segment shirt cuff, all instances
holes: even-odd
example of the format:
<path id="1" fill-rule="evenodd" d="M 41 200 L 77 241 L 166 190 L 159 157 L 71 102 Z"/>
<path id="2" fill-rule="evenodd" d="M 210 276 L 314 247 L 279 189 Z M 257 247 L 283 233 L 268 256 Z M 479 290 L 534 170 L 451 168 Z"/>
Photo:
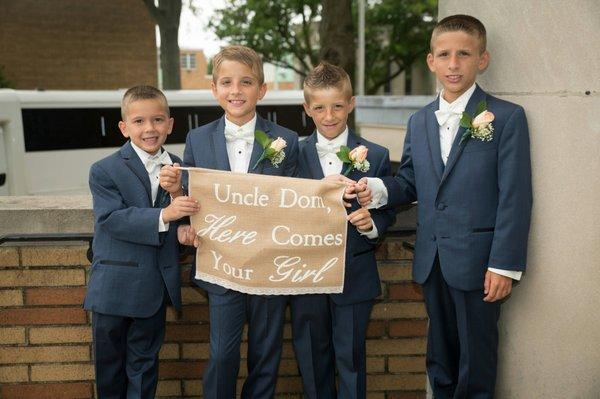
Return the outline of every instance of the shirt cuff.
<path id="1" fill-rule="evenodd" d="M 158 231 L 160 232 L 164 232 L 169 230 L 169 223 L 164 223 L 162 216 L 163 214 L 163 210 L 161 210 L 159 216 Z"/>
<path id="2" fill-rule="evenodd" d="M 367 187 L 371 190 L 372 194 L 372 199 L 371 203 L 367 207 L 367 209 L 376 209 L 388 204 L 388 192 L 383 182 L 380 178 L 373 178 L 367 177 Z"/>
<path id="3" fill-rule="evenodd" d="M 488 270 L 492 272 L 512 279 L 517 281 L 521 281 L 520 280 L 522 276 L 522 272 L 520 271 L 516 271 L 500 269 L 493 268 L 489 267 Z"/>
<path id="4" fill-rule="evenodd" d="M 375 224 L 373 222 L 372 227 L 372 229 L 368 231 L 362 231 L 357 229 L 358 233 L 370 239 L 377 239 L 379 236 L 377 228 Z"/>

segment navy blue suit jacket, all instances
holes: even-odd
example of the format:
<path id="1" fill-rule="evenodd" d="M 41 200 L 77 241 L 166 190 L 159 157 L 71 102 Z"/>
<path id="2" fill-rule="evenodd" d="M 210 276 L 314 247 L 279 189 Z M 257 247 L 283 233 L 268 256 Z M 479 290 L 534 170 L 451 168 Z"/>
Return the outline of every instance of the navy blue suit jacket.
<path id="1" fill-rule="evenodd" d="M 181 307 L 179 256 L 179 246 L 177 238 L 177 222 L 170 222 L 168 231 L 159 233 L 158 228 L 160 210 L 169 204 L 170 198 L 166 192 L 159 188 L 156 208 L 151 201 L 151 187 L 148 173 L 129 141 L 119 151 L 93 164 L 90 170 L 89 183 L 92 194 L 95 224 L 94 231 L 92 268 L 83 308 L 99 313 L 130 317 L 149 317 L 158 311 L 164 300 L 165 286 L 172 304 L 177 308 Z M 177 156 L 169 154 L 174 162 L 181 162 Z"/>
<path id="2" fill-rule="evenodd" d="M 219 119 L 190 131 L 187 136 L 183 162 L 185 166 L 230 171 L 230 168 L 224 133 L 225 123 L 225 116 Z M 283 176 L 295 176 L 297 172 L 298 146 L 298 138 L 297 133 L 264 119 L 257 114 L 257 119 L 255 129 L 264 131 L 269 136 L 274 139 L 281 137 L 286 141 L 287 146 L 284 150 L 286 155 L 281 165 L 275 167 L 267 160 L 262 161 L 254 171 L 252 168 L 264 150 L 258 142 L 254 142 L 252 154 L 248 172 L 266 175 Z M 195 284 L 209 292 L 216 294 L 224 294 L 228 289 L 218 285 L 195 279 L 195 261 L 191 276 Z M 183 180 L 188 180 L 186 175 Z"/>
<path id="3" fill-rule="evenodd" d="M 495 114 L 493 139 L 487 142 L 471 138 L 459 144 L 465 129 L 459 128 L 445 168 L 441 159 L 439 133 L 439 127 L 434 112 L 439 108 L 439 98 L 416 113 L 409 120 L 401 163 L 396 176 L 383 179 L 388 190 L 390 206 L 418 201 L 417 237 L 413 267 L 413 279 L 422 284 L 429 275 L 437 252 L 444 278 L 450 286 L 463 290 L 482 289 L 487 267 L 518 271 L 525 271 L 532 198 L 529 136 L 526 118 L 522 107 L 489 95 L 478 86 L 466 106 L 466 112 L 473 115 L 478 103 L 484 99 L 487 103 L 487 110 Z"/>
<path id="4" fill-rule="evenodd" d="M 375 248 L 379 240 L 372 240 L 360 234 L 354 226 L 349 224 L 347 232 L 346 262 L 345 269 L 344 288 L 343 293 L 330 296 L 337 305 L 346 305 L 362 302 L 376 297 L 381 294 L 380 283 L 375 255 Z M 350 130 L 347 146 L 351 149 L 363 144 L 369 149 L 367 159 L 370 163 L 370 169 L 366 172 L 353 170 L 348 177 L 356 181 L 363 177 L 382 177 L 391 175 L 391 169 L 388 149 L 358 137 Z M 308 138 L 300 143 L 299 167 L 299 178 L 322 179 L 324 176 L 316 149 L 317 133 L 315 132 Z M 395 219 L 395 210 L 371 210 L 371 216 L 381 238 Z"/>

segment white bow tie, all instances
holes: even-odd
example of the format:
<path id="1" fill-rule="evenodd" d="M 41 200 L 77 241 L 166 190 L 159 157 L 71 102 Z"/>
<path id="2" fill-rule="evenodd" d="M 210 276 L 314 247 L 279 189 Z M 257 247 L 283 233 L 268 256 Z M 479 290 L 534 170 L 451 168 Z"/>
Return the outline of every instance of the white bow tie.
<path id="1" fill-rule="evenodd" d="M 160 155 L 152 155 L 146 160 L 145 167 L 148 173 L 152 173 L 155 168 L 167 164 L 172 164 L 170 157 L 167 151 L 163 151 Z"/>
<path id="2" fill-rule="evenodd" d="M 340 149 L 340 146 L 335 146 L 328 143 L 325 143 L 325 144 L 317 142 L 315 146 L 318 154 L 319 158 L 323 158 L 324 157 L 328 154 L 332 154 L 337 155 L 337 151 L 338 153 Z"/>
<path id="3" fill-rule="evenodd" d="M 450 118 L 455 116 L 459 118 L 461 117 L 463 112 L 461 111 L 457 111 L 450 109 L 446 109 L 448 110 L 439 110 L 435 111 L 435 115 L 439 125 L 441 126 L 448 122 Z"/>
<path id="4" fill-rule="evenodd" d="M 238 140 L 242 140 L 251 145 L 254 141 L 254 132 L 249 130 L 247 131 L 243 129 L 238 129 L 230 128 L 226 127 L 224 133 L 227 142 L 234 142 Z"/>

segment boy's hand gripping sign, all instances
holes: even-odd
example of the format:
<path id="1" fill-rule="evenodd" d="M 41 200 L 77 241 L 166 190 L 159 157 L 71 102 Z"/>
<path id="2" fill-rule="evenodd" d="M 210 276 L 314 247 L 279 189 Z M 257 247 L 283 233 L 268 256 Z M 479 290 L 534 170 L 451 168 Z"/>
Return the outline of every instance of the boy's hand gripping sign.
<path id="1" fill-rule="evenodd" d="M 198 168 L 186 168 L 189 173 L 189 195 L 199 201 L 201 208 L 190 220 L 201 242 L 196 257 L 196 278 L 244 293 L 267 295 L 280 295 L 314 293 L 339 293 L 343 291 L 347 226 L 346 211 L 342 201 L 344 188 L 342 184 L 324 181 L 251 174 L 242 174 Z"/>

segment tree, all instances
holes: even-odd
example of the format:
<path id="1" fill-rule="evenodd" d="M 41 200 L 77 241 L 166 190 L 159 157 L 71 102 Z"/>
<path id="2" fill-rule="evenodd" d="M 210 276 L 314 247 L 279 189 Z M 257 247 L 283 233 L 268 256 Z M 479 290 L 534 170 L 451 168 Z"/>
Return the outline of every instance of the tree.
<path id="1" fill-rule="evenodd" d="M 356 30 L 353 22 L 356 18 L 356 8 L 353 0 L 228 0 L 227 5 L 216 12 L 216 17 L 210 24 L 219 38 L 251 47 L 261 54 L 266 62 L 291 69 L 303 77 L 323 59 L 343 67 L 354 77 L 356 50 Z M 437 0 L 381 0 L 367 2 L 366 19 L 366 93 L 372 94 L 409 67 L 416 60 L 427 52 L 429 38 L 436 19 Z"/>
<path id="2" fill-rule="evenodd" d="M 320 49 L 319 58 L 344 68 L 350 76 L 353 82 L 354 78 L 356 63 L 356 39 L 354 34 L 349 37 L 347 32 L 355 32 L 353 21 L 352 4 L 352 0 L 322 0 L 321 20 L 319 26 Z"/>
<path id="3" fill-rule="evenodd" d="M 162 83 L 163 89 L 181 89 L 180 72 L 180 54 L 178 40 L 178 34 L 182 4 L 181 0 L 158 0 L 158 5 L 155 5 L 155 0 L 142 0 L 152 17 L 159 27 L 161 41 L 160 48 L 160 61 L 163 79 Z"/>
<path id="4" fill-rule="evenodd" d="M 367 61 L 365 81 L 367 94 L 373 94 L 388 82 L 405 71 L 409 74 L 411 65 L 416 61 L 424 58 L 428 51 L 431 34 L 436 22 L 437 0 L 384 0 L 367 10 L 365 28 L 366 47 L 365 51 Z"/>

